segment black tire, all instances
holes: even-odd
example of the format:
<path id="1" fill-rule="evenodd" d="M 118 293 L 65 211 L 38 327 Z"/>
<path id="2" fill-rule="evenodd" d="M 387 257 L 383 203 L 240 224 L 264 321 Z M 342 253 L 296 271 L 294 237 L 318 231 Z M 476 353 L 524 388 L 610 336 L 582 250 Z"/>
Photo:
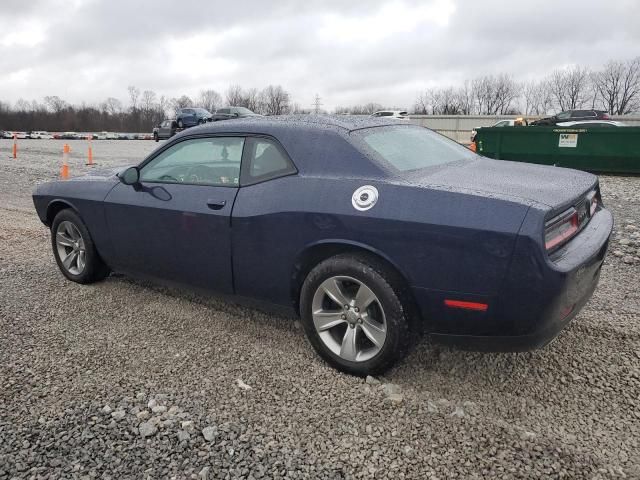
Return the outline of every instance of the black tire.
<path id="1" fill-rule="evenodd" d="M 182 119 L 178 119 L 177 122 L 177 127 L 179 128 L 183 128 L 183 123 Z"/>
<path id="2" fill-rule="evenodd" d="M 154 133 L 154 140 L 155 142 L 159 142 L 159 137 L 158 133 Z"/>
<path id="3" fill-rule="evenodd" d="M 204 122 L 204 120 L 202 119 L 198 119 L 197 124 L 198 125 L 202 125 Z"/>
<path id="4" fill-rule="evenodd" d="M 86 226 L 77 213 L 70 209 L 64 209 L 57 214 L 51 226 L 51 240 L 54 257 L 61 271 L 69 280 L 82 284 L 87 284 L 102 280 L 109 275 L 110 270 L 100 257 L 96 249 L 90 234 Z M 56 234 L 61 223 L 66 221 L 73 224 L 78 230 L 84 242 L 85 252 L 85 264 L 84 268 L 78 275 L 71 272 L 64 266 L 59 254 L 56 242 Z"/>
<path id="5" fill-rule="evenodd" d="M 325 260 L 312 269 L 303 283 L 300 299 L 300 309 L 302 324 L 308 340 L 321 357 L 336 369 L 352 375 L 361 376 L 380 374 L 389 369 L 406 355 L 410 342 L 409 320 L 411 308 L 407 301 L 401 301 L 407 295 L 402 290 L 402 284 L 397 274 L 373 256 L 354 254 L 340 254 Z M 379 352 L 373 357 L 364 361 L 348 361 L 331 351 L 323 341 L 315 328 L 312 313 L 312 302 L 316 291 L 324 281 L 333 276 L 346 276 L 354 278 L 371 289 L 380 302 L 386 319 L 386 338 Z"/>

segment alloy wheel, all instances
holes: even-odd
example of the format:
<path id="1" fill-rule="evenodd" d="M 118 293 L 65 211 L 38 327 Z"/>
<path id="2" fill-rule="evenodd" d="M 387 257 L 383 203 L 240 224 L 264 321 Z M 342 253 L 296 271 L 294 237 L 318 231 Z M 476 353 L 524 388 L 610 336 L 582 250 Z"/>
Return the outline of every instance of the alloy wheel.
<path id="1" fill-rule="evenodd" d="M 55 233 L 55 240 L 58 255 L 63 266 L 71 275 L 78 275 L 82 274 L 86 267 L 86 252 L 84 240 L 79 230 L 76 225 L 69 221 L 64 221 L 59 224 Z"/>
<path id="2" fill-rule="evenodd" d="M 352 362 L 363 362 L 369 360 L 378 354 L 384 345 L 387 334 L 387 323 L 381 303 L 372 290 L 362 282 L 354 278 L 346 276 L 333 276 L 323 281 L 316 290 L 312 303 L 312 315 L 314 326 L 321 340 L 329 350 L 343 359 Z"/>

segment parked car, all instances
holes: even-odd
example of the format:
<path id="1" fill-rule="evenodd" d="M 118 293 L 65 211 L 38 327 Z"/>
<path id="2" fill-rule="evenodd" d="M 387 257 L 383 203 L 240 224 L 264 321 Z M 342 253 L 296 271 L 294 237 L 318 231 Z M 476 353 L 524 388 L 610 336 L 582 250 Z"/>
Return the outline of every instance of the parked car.
<path id="1" fill-rule="evenodd" d="M 119 134 L 115 132 L 108 132 L 106 136 L 106 139 L 109 140 L 115 140 L 119 139 Z"/>
<path id="2" fill-rule="evenodd" d="M 409 121 L 409 115 L 407 111 L 393 110 L 381 110 L 371 114 L 371 117 L 383 117 L 388 119 L 405 120 Z"/>
<path id="3" fill-rule="evenodd" d="M 235 107 L 234 106 L 221 108 L 216 110 L 212 117 L 212 121 L 217 121 L 233 119 L 241 118 L 254 117 L 261 117 L 262 115 L 255 113 L 248 109 L 244 107 Z"/>
<path id="4" fill-rule="evenodd" d="M 607 120 L 589 120 L 585 121 L 574 121 L 557 123 L 556 126 L 561 127 L 581 128 L 608 127 L 622 127 L 627 126 L 625 123 L 617 121 Z"/>
<path id="5" fill-rule="evenodd" d="M 120 132 L 121 133 L 117 133 L 117 139 L 122 140 L 132 140 L 136 139 L 136 134 L 132 133 Z"/>
<path id="6" fill-rule="evenodd" d="M 520 126 L 524 126 L 528 125 L 528 121 L 520 117 L 515 119 L 508 119 L 500 120 L 492 125 L 491 124 L 492 129 L 494 127 Z M 476 127 L 472 130 L 470 140 L 474 143 L 477 132 L 477 129 L 483 127 Z"/>
<path id="7" fill-rule="evenodd" d="M 451 140 L 422 127 L 392 121 L 344 117 L 288 116 L 214 123 L 177 134 L 136 165 L 113 172 L 37 185 L 32 196 L 40 220 L 51 229 L 53 254 L 62 273 L 71 281 L 88 284 L 104 278 L 112 270 L 277 305 L 299 314 L 309 342 L 327 362 L 348 373 L 362 375 L 383 372 L 404 356 L 412 337 L 424 331 L 438 341 L 473 348 L 514 351 L 532 349 L 548 343 L 580 310 L 595 291 L 613 225 L 613 216 L 602 204 L 597 176 L 580 171 L 483 158 Z"/>
<path id="8" fill-rule="evenodd" d="M 609 116 L 606 111 L 598 110 L 567 110 L 553 116 L 536 120 L 530 123 L 530 125 L 549 126 L 556 125 L 557 123 L 571 121 L 598 120 L 609 120 Z"/>
<path id="9" fill-rule="evenodd" d="M 167 119 L 153 129 L 153 139 L 157 142 L 161 139 L 167 139 L 175 135 L 177 126 L 176 120 L 172 119 Z"/>
<path id="10" fill-rule="evenodd" d="M 9 131 L 2 131 L 1 134 L 1 138 L 8 139 L 12 139 L 13 137 L 13 132 Z"/>
<path id="11" fill-rule="evenodd" d="M 33 131 L 28 135 L 33 139 L 53 139 L 52 135 L 45 131 Z"/>
<path id="12" fill-rule="evenodd" d="M 201 108 L 181 108 L 176 113 L 176 121 L 178 128 L 186 128 L 201 124 L 206 122 L 211 121 L 213 115 L 205 109 Z"/>

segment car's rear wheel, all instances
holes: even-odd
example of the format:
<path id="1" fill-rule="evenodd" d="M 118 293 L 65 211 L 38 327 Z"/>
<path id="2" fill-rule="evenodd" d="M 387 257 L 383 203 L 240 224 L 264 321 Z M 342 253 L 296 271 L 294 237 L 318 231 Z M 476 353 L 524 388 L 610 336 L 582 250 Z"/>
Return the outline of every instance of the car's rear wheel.
<path id="1" fill-rule="evenodd" d="M 406 354 L 409 343 L 409 324 L 407 310 L 402 303 L 396 277 L 391 270 L 375 259 L 364 255 L 344 254 L 326 259 L 311 271 L 303 284 L 300 304 L 302 321 L 307 337 L 314 348 L 329 364 L 344 372 L 361 376 L 383 372 L 391 367 Z"/>
<path id="2" fill-rule="evenodd" d="M 51 226 L 51 237 L 54 256 L 61 271 L 68 279 L 78 283 L 86 284 L 101 280 L 109 274 L 109 270 L 98 254 L 88 230 L 81 218 L 72 209 L 64 209 L 57 214 Z"/>

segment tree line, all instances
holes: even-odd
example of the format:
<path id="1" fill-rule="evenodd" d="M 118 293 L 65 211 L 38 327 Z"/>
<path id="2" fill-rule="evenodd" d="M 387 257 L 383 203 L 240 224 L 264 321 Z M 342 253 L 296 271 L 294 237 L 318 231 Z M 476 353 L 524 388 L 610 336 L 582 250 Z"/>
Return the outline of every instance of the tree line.
<path id="1" fill-rule="evenodd" d="M 159 96 L 152 90 L 141 91 L 137 86 L 128 86 L 128 102 L 127 106 L 119 98 L 109 97 L 96 105 L 81 104 L 74 105 L 57 96 L 45 96 L 42 102 L 20 99 L 13 105 L 0 101 L 0 130 L 7 129 L 21 131 L 43 130 L 50 131 L 104 131 L 137 132 L 149 131 L 163 120 L 175 116 L 177 109 L 189 107 L 201 107 L 213 112 L 224 105 L 243 106 L 257 113 L 268 115 L 276 115 L 290 113 L 307 113 L 296 104 L 291 103 L 290 95 L 281 85 L 270 85 L 260 90 L 254 88 L 244 89 L 238 85 L 232 85 L 226 92 L 224 97 L 217 91 L 210 89 L 201 91 L 195 99 L 185 95 L 174 98 Z"/>
<path id="2" fill-rule="evenodd" d="M 518 82 L 509 74 L 486 75 L 465 81 L 462 85 L 432 88 L 418 94 L 411 113 L 443 115 L 499 115 L 510 114 L 543 115 L 562 110 L 589 108 L 606 110 L 609 114 L 622 115 L 640 111 L 640 57 L 624 61 L 609 61 L 599 70 L 594 71 L 578 66 L 553 71 L 547 77 L 536 81 Z M 164 119 L 175 115 L 176 109 L 197 106 L 213 112 L 224 105 L 243 106 L 259 114 L 270 115 L 319 112 L 317 109 L 305 108 L 292 101 L 289 92 L 279 85 L 270 85 L 262 89 L 231 85 L 223 95 L 212 89 L 202 90 L 195 99 L 185 95 L 173 98 L 158 95 L 152 90 L 142 90 L 132 85 L 127 88 L 128 98 L 126 105 L 119 98 L 109 97 L 96 105 L 73 105 L 58 96 L 45 96 L 42 102 L 20 99 L 13 105 L 0 101 L 0 130 L 7 129 L 25 131 L 39 130 L 58 131 L 101 131 L 140 132 L 149 131 Z M 364 104 L 335 108 L 334 113 L 366 115 L 386 108 L 382 103 L 370 102 Z"/>
<path id="3" fill-rule="evenodd" d="M 580 66 L 554 70 L 547 77 L 537 81 L 516 82 L 511 75 L 504 74 L 481 76 L 464 82 L 462 86 L 429 89 L 418 95 L 415 104 L 414 111 L 419 114 L 456 115 L 500 115 L 509 114 L 542 115 L 560 111 L 576 109 L 593 109 L 604 110 L 613 115 L 623 115 L 640 111 L 640 56 L 626 61 L 609 61 L 600 70 L 592 71 Z"/>

